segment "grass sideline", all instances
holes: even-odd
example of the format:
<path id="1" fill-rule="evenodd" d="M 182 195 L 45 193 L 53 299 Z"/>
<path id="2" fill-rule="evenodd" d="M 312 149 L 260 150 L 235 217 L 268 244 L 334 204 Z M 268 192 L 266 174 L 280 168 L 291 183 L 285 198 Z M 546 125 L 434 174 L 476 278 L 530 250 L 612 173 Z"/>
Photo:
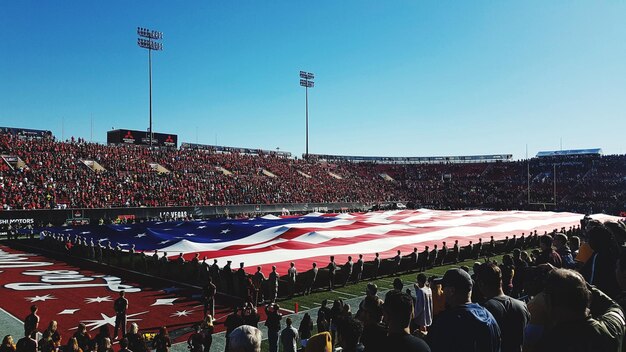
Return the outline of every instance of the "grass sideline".
<path id="1" fill-rule="evenodd" d="M 409 288 L 413 290 L 412 284 L 416 282 L 416 277 L 419 272 L 410 272 L 396 276 L 389 276 L 383 277 L 373 280 L 365 280 L 358 283 L 340 287 L 336 287 L 334 291 L 320 291 L 304 296 L 296 296 L 292 298 L 278 302 L 281 307 L 288 310 L 295 311 L 296 302 L 299 307 L 298 311 L 302 312 L 309 309 L 316 310 L 320 307 L 322 300 L 327 299 L 331 305 L 333 300 L 360 297 L 364 297 L 367 284 L 371 282 L 375 283 L 381 292 L 392 288 L 392 282 L 397 277 L 401 279 L 404 284 L 404 289 Z M 486 261 L 486 257 L 482 257 L 478 260 L 468 260 L 456 263 L 435 267 L 424 272 L 427 276 L 436 275 L 440 277 L 449 269 L 459 267 L 466 264 L 471 269 L 474 263 L 478 261 L 482 263 Z M 265 335 L 260 351 L 269 352 L 269 344 Z M 501 264 L 504 253 L 488 258 L 494 260 Z M 317 328 L 314 321 L 313 334 L 317 333 Z M 351 306 L 353 315 L 358 307 L 352 307 Z M 285 328 L 284 319 L 281 324 L 281 328 Z M 279 351 L 282 351 L 282 346 L 279 346 Z M 295 329 L 299 327 L 294 324 Z"/>
<path id="2" fill-rule="evenodd" d="M 295 303 L 299 305 L 299 311 L 310 309 L 317 309 L 322 301 L 326 298 L 331 304 L 334 299 L 344 299 L 365 296 L 366 287 L 369 282 L 375 283 L 381 291 L 392 288 L 392 282 L 397 277 L 403 281 L 405 288 L 412 288 L 411 284 L 415 283 L 418 272 L 408 272 L 410 273 L 401 274 L 397 276 L 390 276 L 380 277 L 374 280 L 364 280 L 358 283 L 345 286 L 335 287 L 334 291 L 319 291 L 306 296 L 296 296 L 292 298 L 278 302 L 281 307 L 290 310 L 295 311 Z M 448 264 L 444 266 L 435 267 L 424 272 L 427 276 L 436 275 L 440 277 L 449 269 L 465 265 L 471 269 L 475 261 L 484 262 L 484 257 L 477 260 L 468 260 L 457 263 Z M 501 264 L 503 254 L 489 258 Z"/>

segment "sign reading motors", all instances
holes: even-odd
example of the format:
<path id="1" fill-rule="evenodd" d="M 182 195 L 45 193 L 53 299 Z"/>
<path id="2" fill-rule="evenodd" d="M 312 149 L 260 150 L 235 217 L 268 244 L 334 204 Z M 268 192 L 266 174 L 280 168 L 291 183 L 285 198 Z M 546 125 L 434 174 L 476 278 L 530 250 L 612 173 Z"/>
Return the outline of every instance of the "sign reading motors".
<path id="1" fill-rule="evenodd" d="M 150 138 L 147 131 L 142 131 L 119 129 L 117 130 L 107 131 L 107 144 L 121 144 L 144 145 L 150 145 Z M 177 135 L 173 134 L 155 133 L 153 135 L 152 146 L 177 148 Z"/>

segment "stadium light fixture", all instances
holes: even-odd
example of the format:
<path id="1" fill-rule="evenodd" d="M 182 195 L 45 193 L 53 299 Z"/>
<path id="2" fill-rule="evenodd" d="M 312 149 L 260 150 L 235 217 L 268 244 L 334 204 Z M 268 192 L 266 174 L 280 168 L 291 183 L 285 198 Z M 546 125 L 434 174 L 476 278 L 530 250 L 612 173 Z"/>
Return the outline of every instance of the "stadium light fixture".
<path id="1" fill-rule="evenodd" d="M 308 89 L 314 87 L 314 83 L 313 80 L 315 77 L 313 73 L 302 71 L 301 70 L 299 74 L 300 78 L 300 86 L 305 87 L 306 105 L 306 145 L 305 158 L 308 159 L 309 153 L 309 139 L 308 116 Z"/>
<path id="2" fill-rule="evenodd" d="M 137 43 L 139 47 L 143 48 L 148 50 L 149 55 L 149 145 L 152 146 L 153 140 L 152 115 L 152 76 L 151 53 L 153 51 L 163 51 L 163 44 L 157 41 L 163 39 L 163 33 L 155 30 L 151 30 L 146 28 L 141 27 L 137 27 L 137 34 L 140 38 L 137 39 Z"/>

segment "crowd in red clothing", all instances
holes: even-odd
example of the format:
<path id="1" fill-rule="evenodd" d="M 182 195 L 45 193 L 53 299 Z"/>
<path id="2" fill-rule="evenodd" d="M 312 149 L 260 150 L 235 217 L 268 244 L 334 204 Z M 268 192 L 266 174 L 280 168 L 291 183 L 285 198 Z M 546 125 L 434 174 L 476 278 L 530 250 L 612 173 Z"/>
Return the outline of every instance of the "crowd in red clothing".
<path id="1" fill-rule="evenodd" d="M 153 149 L 136 146 L 112 146 L 90 143 L 81 139 L 59 142 L 52 139 L 23 139 L 10 134 L 0 134 L 0 154 L 21 159 L 24 164 L 10 166 L 4 160 L 0 161 L 0 203 L 3 209 L 49 209 L 58 207 L 93 208 L 156 206 L 200 206 L 204 205 L 348 202 L 379 203 L 390 201 L 405 201 L 421 207 L 436 207 L 441 209 L 480 208 L 501 209 L 528 208 L 530 203 L 557 203 L 558 210 L 617 213 L 626 209 L 626 156 L 537 158 L 529 161 L 456 164 L 412 164 L 394 165 L 370 163 L 331 162 L 289 158 L 275 153 L 257 154 L 223 153 L 212 150 L 188 149 Z M 93 160 L 106 170 L 96 171 L 85 164 L 84 160 Z M 157 169 L 157 163 L 167 171 Z M 527 169 L 531 176 L 529 181 L 526 176 Z M 556 201 L 554 182 L 556 172 Z"/>

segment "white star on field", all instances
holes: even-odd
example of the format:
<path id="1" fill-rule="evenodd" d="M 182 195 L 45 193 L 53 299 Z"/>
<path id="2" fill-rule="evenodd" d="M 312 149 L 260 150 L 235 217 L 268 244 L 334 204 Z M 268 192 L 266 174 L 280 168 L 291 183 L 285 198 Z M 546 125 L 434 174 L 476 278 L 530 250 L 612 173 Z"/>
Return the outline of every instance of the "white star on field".
<path id="1" fill-rule="evenodd" d="M 171 298 L 169 299 L 158 299 L 150 306 L 167 305 L 173 305 L 173 302 L 179 298 Z"/>
<path id="2" fill-rule="evenodd" d="M 66 309 L 61 312 L 57 314 L 60 315 L 72 315 L 77 311 L 81 309 Z"/>
<path id="3" fill-rule="evenodd" d="M 208 226 L 201 225 L 203 226 L 198 226 L 197 229 L 203 229 L 207 227 Z"/>
<path id="4" fill-rule="evenodd" d="M 43 296 L 25 297 L 25 299 L 30 300 L 31 303 L 41 301 L 45 302 L 47 300 L 58 299 L 53 296 L 49 294 Z"/>
<path id="5" fill-rule="evenodd" d="M 260 224 L 256 224 L 256 225 L 253 226 L 255 227 L 259 227 L 264 226 Z"/>
<path id="6" fill-rule="evenodd" d="M 173 317 L 186 317 L 191 313 L 194 311 L 190 311 L 184 310 L 182 311 L 176 311 L 176 312 L 171 314 L 170 316 Z"/>
<path id="7" fill-rule="evenodd" d="M 190 237 L 196 236 L 196 235 L 192 233 L 188 233 L 184 235 Z"/>
<path id="8" fill-rule="evenodd" d="M 158 243 L 159 244 L 165 244 L 171 241 L 169 240 L 165 240 Z"/>
<path id="9" fill-rule="evenodd" d="M 103 239 L 99 239 L 98 242 L 106 241 L 110 239 L 107 238 L 101 238 Z"/>
<path id="10" fill-rule="evenodd" d="M 145 237 L 146 235 L 145 233 L 141 233 L 135 236 L 134 237 L 138 238 Z"/>
<path id="11" fill-rule="evenodd" d="M 109 296 L 105 296 L 107 297 L 86 298 L 85 299 L 85 303 L 89 304 L 92 303 L 111 302 L 112 300 L 113 299 Z"/>
<path id="12" fill-rule="evenodd" d="M 85 323 L 87 328 L 91 328 L 90 331 L 96 330 L 102 326 L 107 325 L 115 326 L 115 315 L 110 317 L 105 314 L 100 313 L 102 319 L 98 320 L 84 320 L 80 322 Z M 135 321 L 139 321 L 142 319 L 130 319 L 134 317 L 148 312 L 141 312 L 138 313 L 127 315 L 127 322 L 129 323 Z M 76 327 L 69 330 L 76 330 Z"/>
<path id="13" fill-rule="evenodd" d="M 230 229 L 226 229 L 221 231 L 222 234 L 226 234 L 231 231 Z"/>

